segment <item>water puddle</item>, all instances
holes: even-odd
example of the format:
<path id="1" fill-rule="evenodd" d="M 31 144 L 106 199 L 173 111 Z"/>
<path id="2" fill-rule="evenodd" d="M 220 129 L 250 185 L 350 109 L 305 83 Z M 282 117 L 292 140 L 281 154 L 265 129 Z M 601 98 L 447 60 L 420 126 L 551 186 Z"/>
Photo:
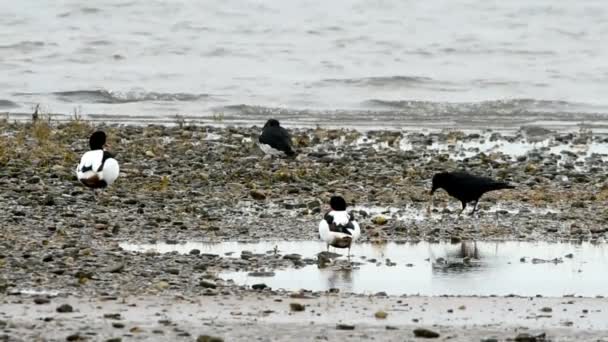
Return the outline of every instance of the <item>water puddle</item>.
<path id="1" fill-rule="evenodd" d="M 263 283 L 274 289 L 324 291 L 335 288 L 343 292 L 370 294 L 382 292 L 393 295 L 492 295 L 553 296 L 576 295 L 587 296 L 608 295 L 608 273 L 604 271 L 608 266 L 608 245 L 534 242 L 502 242 L 430 243 L 414 243 L 358 244 L 353 247 L 350 263 L 343 255 L 321 268 L 316 263 L 302 267 L 275 270 L 267 276 L 252 276 L 250 271 L 219 273 L 220 278 L 244 285 Z M 120 244 L 123 249 L 138 252 L 155 251 L 161 253 L 175 252 L 188 253 L 193 249 L 230 258 L 239 258 L 242 251 L 249 251 L 255 254 L 299 254 L 304 258 L 317 258 L 317 254 L 327 248 L 323 243 L 315 241 L 273 241 L 256 243 L 225 242 L 221 243 L 147 244 Z M 343 250 L 331 250 L 343 254 Z"/>

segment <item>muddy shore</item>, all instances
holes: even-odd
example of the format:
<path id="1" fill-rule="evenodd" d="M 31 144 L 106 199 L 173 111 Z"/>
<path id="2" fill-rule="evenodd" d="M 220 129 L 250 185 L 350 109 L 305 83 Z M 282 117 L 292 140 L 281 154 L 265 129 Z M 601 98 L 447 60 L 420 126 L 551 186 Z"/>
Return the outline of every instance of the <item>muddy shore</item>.
<path id="1" fill-rule="evenodd" d="M 272 290 L 254 290 L 217 279 L 218 272 L 229 270 L 252 270 L 294 267 L 295 259 L 277 255 L 248 258 L 230 258 L 202 253 L 179 254 L 138 253 L 122 250 L 120 242 L 137 243 L 203 241 L 317 240 L 316 226 L 330 195 L 340 193 L 353 205 L 364 232 L 362 242 L 382 243 L 393 242 L 491 240 L 552 241 L 604 243 L 608 232 L 607 137 L 587 131 L 561 133 L 531 127 L 512 134 L 487 131 L 472 133 L 449 131 L 435 133 L 309 129 L 292 129 L 294 142 L 299 152 L 297 159 L 266 159 L 255 144 L 260 128 L 219 128 L 207 126 L 92 126 L 82 120 L 56 124 L 42 121 L 33 124 L 0 122 L 0 224 L 0 313 L 0 335 L 9 340 L 47 340 L 29 334 L 49 333 L 49 340 L 66 340 L 67 333 L 86 332 L 82 325 L 99 335 L 80 336 L 94 341 L 121 335 L 123 339 L 155 339 L 158 335 L 114 334 L 110 324 L 88 320 L 101 315 L 91 306 L 102 298 L 125 298 L 141 307 L 167 305 L 189 313 L 188 301 L 212 306 L 200 316 L 228 315 L 227 310 L 213 309 L 213 302 L 233 303 L 236 297 L 245 296 L 243 308 L 257 312 L 262 304 L 279 313 L 288 309 L 289 298 L 275 304 Z M 517 190 L 492 193 L 482 199 L 478 216 L 457 215 L 461 205 L 443 193 L 437 193 L 432 210 L 428 212 L 430 180 L 434 172 L 460 168 L 515 183 Z M 81 154 L 86 151 L 89 135 L 95 128 L 103 128 L 109 135 L 111 150 L 121 164 L 121 178 L 98 200 L 76 180 L 74 170 Z M 378 326 L 372 313 L 356 321 L 360 325 L 351 336 L 334 328 L 341 311 L 324 310 L 323 314 L 335 317 L 328 323 L 321 321 L 308 330 L 309 316 L 279 323 L 286 335 L 296 330 L 305 341 L 324 330 L 329 341 L 339 338 L 389 340 L 405 334 Z M 514 324 L 480 322 L 479 314 L 496 299 L 463 298 L 464 302 L 480 302 L 478 309 L 467 310 L 475 329 L 468 331 L 445 320 L 435 321 L 443 339 L 454 330 L 455 340 L 467 340 L 462 336 L 515 338 Z M 560 336 L 585 336 L 596 340 L 606 335 L 607 326 L 594 322 L 563 326 L 561 320 L 579 321 L 579 312 L 570 311 L 543 326 L 546 319 L 530 319 L 520 324 Z M 220 321 L 233 332 L 214 328 L 209 331 L 228 340 L 240 340 L 252 330 L 265 340 L 282 340 L 271 335 L 281 315 L 270 315 L 261 322 L 245 326 L 229 317 Z M 40 317 L 51 314 L 59 300 L 31 308 L 34 298 L 46 298 L 55 291 L 81 313 L 66 315 L 60 327 L 49 328 Z M 199 323 L 185 318 L 188 341 L 204 332 Z M 363 299 L 351 294 L 337 294 L 344 306 L 363 305 Z M 606 312 L 608 304 L 604 298 L 591 298 L 584 302 Z M 393 324 L 409 331 L 417 326 L 406 317 Z M 128 326 L 145 325 L 135 318 L 127 318 Z M 118 310 L 105 301 L 98 310 Z M 551 307 L 566 299 L 546 299 Z M 33 296 L 23 290 L 49 291 Z M 419 299 L 435 303 L 439 298 Z M 396 296 L 382 300 L 397 302 Z"/>

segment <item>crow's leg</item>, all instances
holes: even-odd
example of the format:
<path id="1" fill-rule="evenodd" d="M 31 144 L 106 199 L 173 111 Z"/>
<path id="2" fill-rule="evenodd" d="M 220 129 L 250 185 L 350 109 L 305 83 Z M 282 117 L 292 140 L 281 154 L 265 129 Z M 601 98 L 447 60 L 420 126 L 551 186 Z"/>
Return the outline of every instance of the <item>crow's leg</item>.
<path id="1" fill-rule="evenodd" d="M 477 207 L 479 199 L 476 199 L 474 204 L 474 208 L 472 212 L 471 211 L 470 215 L 473 216 L 477 210 Z"/>
<path id="2" fill-rule="evenodd" d="M 459 217 L 465 209 L 466 207 L 466 201 L 462 201 L 462 208 L 458 215 Z"/>

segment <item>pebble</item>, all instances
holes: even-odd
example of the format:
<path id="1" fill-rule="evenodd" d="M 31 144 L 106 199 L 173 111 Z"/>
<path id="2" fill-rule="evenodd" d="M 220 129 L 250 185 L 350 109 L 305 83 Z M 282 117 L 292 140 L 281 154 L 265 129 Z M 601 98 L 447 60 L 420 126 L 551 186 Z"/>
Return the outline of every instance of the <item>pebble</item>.
<path id="1" fill-rule="evenodd" d="M 38 297 L 34 298 L 34 303 L 39 305 L 48 304 L 50 303 L 50 299 L 45 297 Z"/>
<path id="2" fill-rule="evenodd" d="M 355 330 L 355 325 L 344 324 L 340 323 L 341 324 L 337 324 L 336 327 L 337 330 Z"/>
<path id="3" fill-rule="evenodd" d="M 305 306 L 304 305 L 299 303 L 294 302 L 289 304 L 290 310 L 296 312 L 304 311 L 305 310 Z"/>
<path id="4" fill-rule="evenodd" d="M 224 342 L 224 339 L 218 337 L 206 335 L 201 335 L 197 337 L 196 342 Z"/>
<path id="5" fill-rule="evenodd" d="M 56 308 L 56 311 L 59 313 L 69 313 L 73 312 L 73 308 L 71 305 L 67 304 L 63 304 Z"/>
<path id="6" fill-rule="evenodd" d="M 416 337 L 423 338 L 436 338 L 440 337 L 440 334 L 434 331 L 424 328 L 417 328 L 413 330 L 413 332 Z"/>

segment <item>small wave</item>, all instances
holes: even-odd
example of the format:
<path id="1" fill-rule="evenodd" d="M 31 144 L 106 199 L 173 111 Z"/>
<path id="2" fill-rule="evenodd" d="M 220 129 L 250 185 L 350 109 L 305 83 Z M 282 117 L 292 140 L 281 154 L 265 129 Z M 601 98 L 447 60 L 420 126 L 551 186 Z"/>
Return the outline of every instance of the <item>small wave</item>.
<path id="1" fill-rule="evenodd" d="M 17 103 L 7 100 L 0 99 L 0 108 L 4 109 L 13 108 L 19 107 L 19 105 Z"/>
<path id="2" fill-rule="evenodd" d="M 387 86 L 400 87 L 409 87 L 423 84 L 436 83 L 432 78 L 420 76 L 401 76 L 397 75 L 395 76 L 386 76 L 372 77 L 356 78 L 334 79 L 325 79 L 321 81 L 322 83 L 331 84 L 351 85 L 356 86 L 364 86 L 383 87 Z"/>
<path id="3" fill-rule="evenodd" d="M 374 99 L 362 102 L 364 105 L 391 109 L 406 110 L 422 110 L 431 112 L 435 111 L 472 112 L 477 112 L 481 113 L 488 111 L 495 113 L 503 112 L 508 113 L 530 111 L 563 111 L 561 112 L 575 111 L 585 105 L 564 101 L 542 100 L 523 98 L 517 98 L 515 99 L 509 99 L 493 100 L 477 102 L 441 102 L 419 101 L 402 100 L 394 101 Z"/>
<path id="4" fill-rule="evenodd" d="M 206 98 L 210 95 L 204 94 L 174 93 L 142 92 L 119 92 L 104 90 L 78 90 L 74 91 L 65 91 L 52 93 L 62 101 L 67 102 L 86 102 L 93 103 L 116 104 L 136 102 L 154 101 L 179 102 L 195 101 L 204 98 Z"/>
<path id="5" fill-rule="evenodd" d="M 5 45 L 0 45 L 0 50 L 16 50 L 22 52 L 33 51 L 37 49 L 41 48 L 45 46 L 45 43 L 41 41 L 22 41 L 17 43 Z"/>

